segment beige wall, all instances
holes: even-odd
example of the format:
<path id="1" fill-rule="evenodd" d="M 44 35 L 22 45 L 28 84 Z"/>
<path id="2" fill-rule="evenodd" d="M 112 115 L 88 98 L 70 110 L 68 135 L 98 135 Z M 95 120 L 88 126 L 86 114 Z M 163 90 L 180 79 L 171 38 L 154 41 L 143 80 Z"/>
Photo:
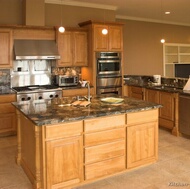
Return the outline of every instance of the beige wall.
<path id="1" fill-rule="evenodd" d="M 20 0 L 0 0 L 0 24 L 10 24 L 17 25 L 15 24 L 21 25 L 23 23 L 22 19 L 23 15 L 22 6 L 22 1 Z"/>
<path id="2" fill-rule="evenodd" d="M 190 43 L 190 27 L 172 25 L 166 24 L 162 24 L 147 22 L 138 21 L 120 20 L 116 20 L 125 23 L 124 28 L 124 73 L 127 74 L 133 74 L 148 75 L 159 74 L 163 75 L 163 44 L 159 42 L 163 35 L 167 43 Z"/>
<path id="3" fill-rule="evenodd" d="M 124 23 L 124 74 L 141 74 L 146 75 L 159 74 L 163 75 L 163 45 L 159 42 L 163 34 L 167 43 L 190 43 L 190 27 L 179 26 L 146 22 L 135 21 L 125 20 L 116 20 Z M 115 21 L 115 12 L 106 10 L 89 8 L 85 8 L 72 6 L 68 6 L 62 5 L 62 22 L 65 27 L 77 27 L 79 22 L 90 20 L 104 20 L 105 15 L 105 21 Z M 22 25 L 26 15 L 24 12 L 23 2 L 26 0 L 0 0 L 0 24 L 5 24 Z M 61 6 L 53 4 L 44 4 L 45 9 L 41 11 L 44 12 L 45 22 L 45 26 L 56 26 L 60 25 L 61 21 Z M 36 15 L 31 14 L 32 17 Z M 30 18 L 34 21 L 36 19 Z M 26 24 L 30 25 L 29 23 Z"/>
<path id="4" fill-rule="evenodd" d="M 45 22 L 46 26 L 59 26 L 61 23 L 61 9 L 62 11 L 62 22 L 65 27 L 77 27 L 78 25 L 78 23 L 83 22 L 89 20 L 101 20 L 103 21 L 105 17 L 105 21 L 115 21 L 115 11 L 109 10 L 98 9 L 92 8 L 87 8 L 71 6 L 63 6 L 51 4 L 46 4 L 45 9 Z"/>

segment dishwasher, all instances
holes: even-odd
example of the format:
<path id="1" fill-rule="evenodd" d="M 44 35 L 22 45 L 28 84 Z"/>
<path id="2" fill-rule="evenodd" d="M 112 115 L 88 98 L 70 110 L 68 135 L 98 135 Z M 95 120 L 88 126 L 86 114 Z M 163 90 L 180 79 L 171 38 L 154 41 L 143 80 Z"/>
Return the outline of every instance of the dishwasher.
<path id="1" fill-rule="evenodd" d="M 183 134 L 188 135 L 190 136 L 190 95 L 180 94 L 179 97 L 179 132 Z"/>

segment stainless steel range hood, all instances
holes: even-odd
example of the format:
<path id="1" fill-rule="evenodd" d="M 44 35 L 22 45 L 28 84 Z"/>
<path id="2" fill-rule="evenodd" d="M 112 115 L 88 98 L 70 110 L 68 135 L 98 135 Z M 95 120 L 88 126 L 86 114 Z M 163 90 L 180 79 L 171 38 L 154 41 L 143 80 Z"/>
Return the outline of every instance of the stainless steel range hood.
<path id="1" fill-rule="evenodd" d="M 45 59 L 60 59 L 60 55 L 59 55 L 57 46 L 56 45 L 55 41 L 51 40 L 14 40 L 14 47 L 15 59 L 18 60 L 26 60 L 31 59 L 36 60 L 36 59 L 40 60 Z"/>

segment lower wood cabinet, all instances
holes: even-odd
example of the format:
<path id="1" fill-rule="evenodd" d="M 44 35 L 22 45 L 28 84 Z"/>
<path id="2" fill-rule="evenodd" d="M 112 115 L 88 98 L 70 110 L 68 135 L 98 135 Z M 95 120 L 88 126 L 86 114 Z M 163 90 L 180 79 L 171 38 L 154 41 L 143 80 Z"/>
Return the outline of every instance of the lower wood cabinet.
<path id="1" fill-rule="evenodd" d="M 128 92 L 124 92 L 124 95 L 128 95 L 126 96 L 130 97 L 142 100 L 144 99 L 144 88 L 140 87 L 132 86 L 128 86 L 123 89 L 127 91 Z"/>
<path id="2" fill-rule="evenodd" d="M 99 178 L 105 176 L 106 176 L 123 171 L 125 168 L 125 159 L 122 155 L 121 157 L 113 158 L 103 161 L 98 162 L 93 164 L 86 165 L 85 168 L 85 179 L 87 180 Z"/>
<path id="3" fill-rule="evenodd" d="M 173 134 L 176 135 L 178 135 L 178 93 L 174 93 L 162 91 L 160 91 L 152 89 L 145 89 L 145 100 L 148 101 L 158 103 L 162 105 L 163 107 L 159 109 L 159 125 L 168 129 L 171 129 Z"/>
<path id="4" fill-rule="evenodd" d="M 95 179 L 101 177 L 116 173 L 126 169 L 126 158 L 125 154 L 126 148 L 126 144 L 125 137 L 126 139 L 125 128 L 125 115 L 115 115 L 117 116 L 112 116 L 87 120 L 84 121 L 85 128 L 84 139 L 84 159 L 85 167 L 84 165 L 85 180 Z"/>
<path id="5" fill-rule="evenodd" d="M 73 137 L 64 139 L 60 139 L 52 141 L 48 141 L 46 144 L 47 164 L 47 187 L 48 189 L 55 188 L 60 188 L 79 183 L 83 180 L 83 169 L 82 148 L 82 136 L 76 136 L 78 137 Z"/>
<path id="6" fill-rule="evenodd" d="M 76 89 L 62 90 L 62 93 L 63 97 L 66 96 L 87 96 L 88 92 L 88 89 L 86 88 L 82 88 L 80 89 Z M 90 88 L 90 95 L 94 95 L 94 88 Z"/>
<path id="7" fill-rule="evenodd" d="M 37 126 L 25 116 L 21 112 L 17 111 L 18 119 L 18 146 L 17 163 L 22 166 L 29 179 L 33 184 L 33 188 L 38 189 L 38 188 L 47 189 L 74 188 L 80 185 L 116 174 L 127 171 L 127 170 L 155 162 L 157 160 L 158 152 L 158 109 L 135 112 L 125 114 L 113 115 L 88 119 L 66 123 L 62 123 L 51 125 L 41 126 Z"/>
<path id="8" fill-rule="evenodd" d="M 0 136 L 6 136 L 16 134 L 16 112 L 14 106 L 10 103 L 16 101 L 16 96 L 13 94 L 9 94 L 11 95 L 0 95 Z"/>
<path id="9" fill-rule="evenodd" d="M 47 170 L 46 174 L 47 182 L 47 189 L 56 188 L 62 188 L 82 182 L 84 180 L 83 175 L 83 148 L 82 125 L 82 121 L 77 122 L 50 126 L 47 126 L 45 130 L 46 143 L 45 141 L 46 151 L 46 164 Z"/>
<path id="10" fill-rule="evenodd" d="M 150 163 L 152 163 L 156 161 L 158 157 L 158 123 L 157 119 L 158 115 L 158 111 L 156 110 L 154 111 L 147 111 L 139 113 L 128 114 L 127 117 L 127 137 L 126 135 L 127 141 L 127 167 L 128 169 L 144 165 Z"/>

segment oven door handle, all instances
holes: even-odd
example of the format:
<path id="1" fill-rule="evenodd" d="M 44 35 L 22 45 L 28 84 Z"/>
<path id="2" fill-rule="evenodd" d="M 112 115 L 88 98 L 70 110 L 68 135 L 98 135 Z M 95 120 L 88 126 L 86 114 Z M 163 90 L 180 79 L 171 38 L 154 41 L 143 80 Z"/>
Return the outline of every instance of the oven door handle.
<path id="1" fill-rule="evenodd" d="M 98 60 L 98 63 L 115 63 L 113 62 L 117 63 L 120 63 L 122 61 L 118 60 Z"/>
<path id="2" fill-rule="evenodd" d="M 122 76 L 120 75 L 98 75 L 97 78 L 122 78 Z"/>

